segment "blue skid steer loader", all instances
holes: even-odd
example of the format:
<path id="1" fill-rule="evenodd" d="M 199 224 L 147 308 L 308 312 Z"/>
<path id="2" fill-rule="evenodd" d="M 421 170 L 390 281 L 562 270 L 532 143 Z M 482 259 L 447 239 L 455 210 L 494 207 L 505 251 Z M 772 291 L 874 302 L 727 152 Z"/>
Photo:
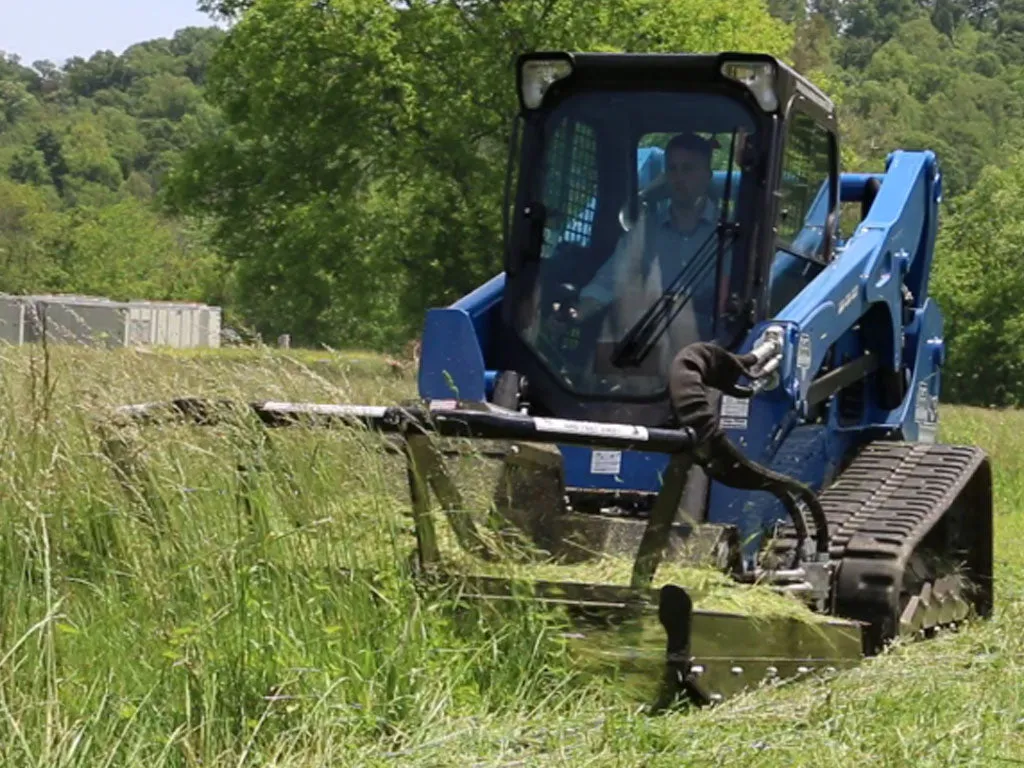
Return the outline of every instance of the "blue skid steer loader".
<path id="1" fill-rule="evenodd" d="M 825 94 L 775 57 L 756 54 L 608 54 L 533 52 L 516 61 L 519 110 L 512 135 L 505 195 L 504 271 L 450 306 L 426 315 L 416 403 L 388 406 L 262 402 L 247 404 L 265 426 L 361 424 L 397 436 L 407 461 L 417 556 L 425 574 L 444 572 L 429 503 L 434 491 L 461 546 L 484 559 L 495 556 L 485 532 L 459 510 L 464 505 L 436 443 L 445 438 L 479 439 L 503 444 L 491 515 L 560 563 L 612 552 L 632 559 L 629 585 L 533 581 L 531 597 L 571 609 L 580 622 L 657 614 L 659 629 L 657 708 L 681 699 L 710 704 L 760 682 L 854 664 L 900 637 L 921 637 L 991 613 L 993 598 L 992 484 L 989 458 L 977 447 L 937 444 L 937 408 L 944 349 L 942 314 L 928 293 L 941 195 L 939 164 L 930 151 L 893 151 L 882 173 L 841 173 L 835 107 Z M 741 615 L 696 609 L 688 591 L 672 582 L 653 588 L 654 571 L 665 561 L 711 563 L 740 585 L 760 584 L 798 597 L 826 618 L 815 625 L 784 618 L 751 623 Z M 168 404 L 123 407 L 118 415 L 136 422 L 171 416 L 211 421 L 211 403 L 183 398 Z M 516 594 L 508 580 L 480 575 L 467 591 L 499 602 Z"/>

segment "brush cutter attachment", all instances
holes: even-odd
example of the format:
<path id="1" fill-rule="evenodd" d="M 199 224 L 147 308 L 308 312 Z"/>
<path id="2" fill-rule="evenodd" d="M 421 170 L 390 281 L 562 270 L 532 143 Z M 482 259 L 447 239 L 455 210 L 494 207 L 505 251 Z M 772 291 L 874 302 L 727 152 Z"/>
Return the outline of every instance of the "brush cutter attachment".
<path id="1" fill-rule="evenodd" d="M 811 622 L 791 617 L 753 619 L 736 614 L 694 609 L 692 595 L 683 587 L 669 583 L 655 590 L 653 577 L 666 556 L 680 553 L 669 545 L 674 532 L 685 542 L 677 524 L 686 478 L 692 466 L 699 465 L 716 480 L 773 492 L 790 510 L 799 541 L 791 554 L 791 565 L 813 568 L 817 563 L 803 563 L 807 533 L 804 506 L 818 525 L 823 518 L 814 496 L 788 478 L 765 471 L 743 458 L 700 412 L 694 424 L 671 429 L 528 416 L 488 404 L 436 401 L 409 407 L 395 407 L 263 402 L 246 404 L 241 410 L 267 428 L 363 428 L 386 434 L 406 459 L 418 574 L 426 585 L 457 585 L 459 597 L 496 606 L 525 597 L 569 613 L 575 628 L 567 637 L 581 659 L 598 668 L 626 674 L 654 674 L 662 680 L 654 708 L 664 708 L 681 697 L 699 703 L 714 702 L 751 684 L 854 663 L 861 657 L 860 624 L 840 621 Z M 638 537 L 628 586 L 570 581 L 534 581 L 471 575 L 447 567 L 432 513 L 432 494 L 440 504 L 458 547 L 482 564 L 498 562 L 522 554 L 507 543 L 532 525 L 542 534 L 533 540 L 556 551 L 573 533 L 559 528 L 568 513 L 556 511 L 546 521 L 515 516 L 528 508 L 529 494 L 540 495 L 550 508 L 550 498 L 565 495 L 557 445 L 579 445 L 611 449 L 656 451 L 670 455 L 663 484 Z M 480 524 L 468 513 L 461 493 L 447 468 L 447 457 L 459 453 L 440 445 L 445 441 L 465 444 L 466 439 L 504 445 L 486 454 L 503 462 L 493 509 Z M 114 413 L 114 425 L 180 422 L 208 426 L 239 416 L 238 403 L 186 399 L 121 407 Z M 696 365 L 716 362 L 706 355 Z M 696 378 L 702 387 L 706 369 Z"/>

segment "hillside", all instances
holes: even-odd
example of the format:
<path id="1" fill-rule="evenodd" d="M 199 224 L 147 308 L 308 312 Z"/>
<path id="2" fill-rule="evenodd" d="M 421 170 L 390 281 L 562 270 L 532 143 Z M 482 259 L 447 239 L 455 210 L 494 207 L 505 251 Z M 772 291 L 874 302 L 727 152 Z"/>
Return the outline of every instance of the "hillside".
<path id="1" fill-rule="evenodd" d="M 98 294 L 121 299 L 135 298 L 219 301 L 223 282 L 222 263 L 200 225 L 159 211 L 155 204 L 169 170 L 176 166 L 186 151 L 217 131 L 220 121 L 217 109 L 204 101 L 203 93 L 209 62 L 224 35 L 218 29 L 182 29 L 171 38 L 138 43 L 119 56 L 100 51 L 87 60 L 75 57 L 58 66 L 51 62 L 21 63 L 11 56 L 0 57 L 0 290 L 7 292 L 64 292 Z"/>

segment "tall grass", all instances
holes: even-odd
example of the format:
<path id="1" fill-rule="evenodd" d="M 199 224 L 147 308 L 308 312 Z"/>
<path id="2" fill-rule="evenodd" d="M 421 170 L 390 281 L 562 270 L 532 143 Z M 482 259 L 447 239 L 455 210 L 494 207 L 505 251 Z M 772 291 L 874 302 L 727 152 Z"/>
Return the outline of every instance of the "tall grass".
<path id="1" fill-rule="evenodd" d="M 192 355 L 25 348 L 0 351 L 0 763 L 6 766 L 419 765 L 685 764 L 819 765 L 824 764 L 994 764 L 1023 747 L 1020 653 L 1024 615 L 1016 602 L 1024 585 L 1024 560 L 1014 543 L 1024 532 L 1019 509 L 1024 486 L 1021 415 L 945 409 L 944 437 L 983 445 L 993 452 L 997 480 L 999 600 L 996 620 L 929 643 L 897 649 L 826 685 L 813 683 L 742 697 L 712 711 L 647 719 L 615 685 L 579 673 L 565 649 L 557 619 L 523 605 L 500 618 L 426 598 L 409 576 L 413 540 L 401 463 L 381 455 L 379 438 L 361 432 L 263 432 L 244 422 L 203 430 L 161 426 L 137 431 L 116 448 L 104 442 L 100 416 L 113 405 L 191 394 L 238 398 L 391 403 L 414 395 L 413 382 L 372 357 L 244 352 Z"/>
<path id="2" fill-rule="evenodd" d="M 408 575 L 412 542 L 404 498 L 394 485 L 402 466 L 387 466 L 373 436 L 356 432 L 269 435 L 242 423 L 204 431 L 169 426 L 136 432 L 113 453 L 104 442 L 98 417 L 112 404 L 199 392 L 229 397 L 393 401 L 409 382 L 389 381 L 377 372 L 361 374 L 339 363 L 321 372 L 279 359 L 179 362 L 128 352 L 99 355 L 64 349 L 52 352 L 45 368 L 35 353 L 8 352 L 2 361 L 0 415 L 5 460 L 0 466 L 0 749 L 5 765 L 209 765 L 248 760 L 261 764 L 288 754 L 339 748 L 331 763 L 361 763 L 360 754 L 397 752 L 454 719 L 509 709 L 509 698 L 524 707 L 568 697 L 555 627 L 524 611 L 517 621 L 488 627 L 481 617 L 438 610 L 418 593 Z"/>

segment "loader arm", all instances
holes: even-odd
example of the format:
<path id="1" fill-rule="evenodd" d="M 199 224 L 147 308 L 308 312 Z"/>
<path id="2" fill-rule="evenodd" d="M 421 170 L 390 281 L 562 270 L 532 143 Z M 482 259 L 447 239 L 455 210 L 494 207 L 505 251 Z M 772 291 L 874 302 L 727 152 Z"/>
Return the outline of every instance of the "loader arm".
<path id="1" fill-rule="evenodd" d="M 898 379 L 896 399 L 872 409 L 864 426 L 899 427 L 909 440 L 917 437 L 903 418 L 904 396 L 914 389 L 903 376 L 930 384 L 942 359 L 943 345 L 941 316 L 927 294 L 942 182 L 934 155 L 929 152 L 895 152 L 889 157 L 879 190 L 869 211 L 835 261 L 773 318 L 771 324 L 782 328 L 795 353 L 784 357 L 784 388 L 791 393 L 797 411 L 803 413 L 826 396 L 822 391 L 813 400 L 811 387 L 836 342 L 858 324 L 863 325 L 864 352 L 876 356 L 878 369 Z M 923 352 L 929 359 L 917 359 Z"/>
<path id="2" fill-rule="evenodd" d="M 768 336 L 784 340 L 776 378 L 747 405 L 728 399 L 722 405 L 724 432 L 754 460 L 823 491 L 864 446 L 875 438 L 934 441 L 944 348 L 941 313 L 926 292 L 942 181 L 932 152 L 894 152 L 884 174 L 845 175 L 842 179 L 842 200 L 857 203 L 873 183 L 878 189 L 864 217 L 835 259 L 774 315 L 753 328 L 748 344 L 752 346 Z M 748 528 L 753 517 L 763 530 L 786 516 L 782 508 L 772 502 L 716 485 L 710 492 L 708 520 Z"/>

